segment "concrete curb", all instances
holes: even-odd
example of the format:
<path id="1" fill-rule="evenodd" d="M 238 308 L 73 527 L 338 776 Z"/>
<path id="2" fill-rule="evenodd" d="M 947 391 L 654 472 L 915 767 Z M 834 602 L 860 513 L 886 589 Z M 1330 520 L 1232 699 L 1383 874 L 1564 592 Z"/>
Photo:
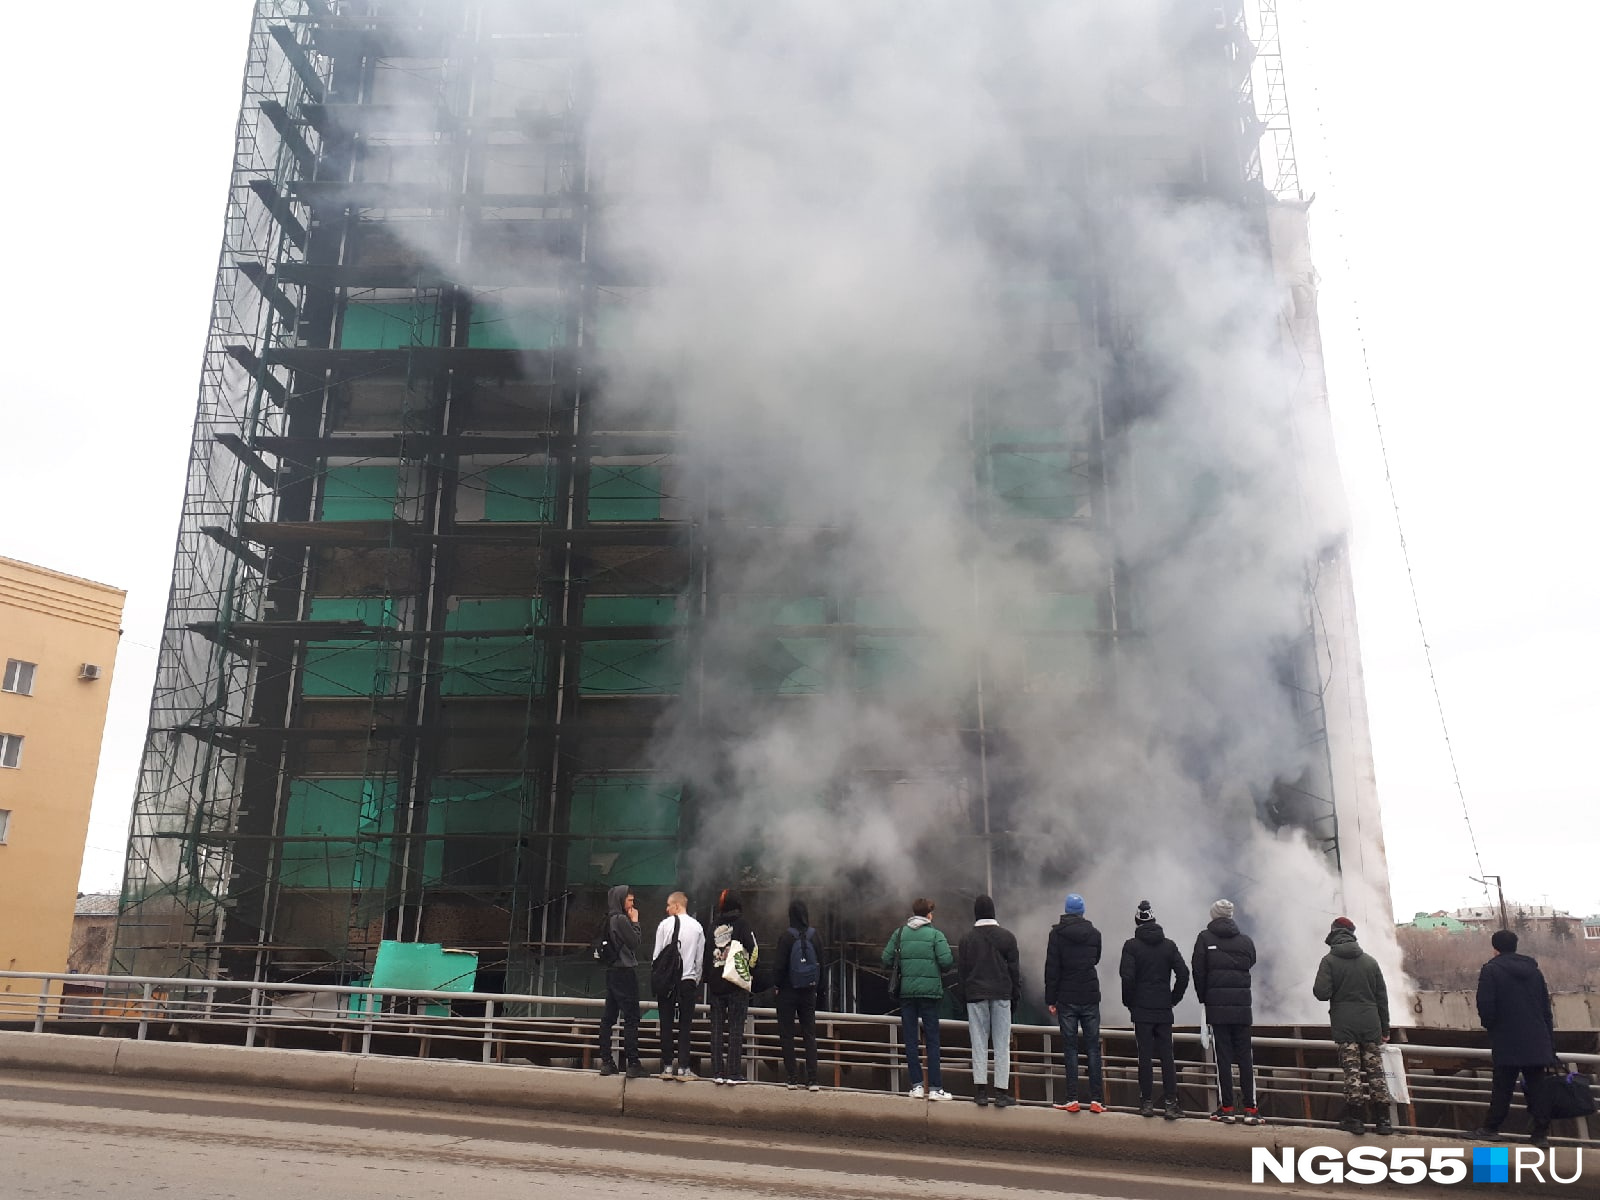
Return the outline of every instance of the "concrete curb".
<path id="1" fill-rule="evenodd" d="M 1051 1155 L 1085 1162 L 1233 1173 L 1247 1191 L 1253 1149 L 1332 1147 L 1341 1152 L 1359 1144 L 1397 1149 L 1467 1148 L 1463 1140 L 1410 1137 L 1354 1139 L 1335 1130 L 1280 1126 L 1226 1127 L 1193 1118 L 1174 1123 L 1118 1113 L 1069 1115 L 1043 1107 L 980 1108 L 966 1100 L 931 1103 L 894 1095 L 831 1091 L 816 1094 L 763 1085 L 717 1087 L 709 1081 L 670 1082 L 654 1077 L 630 1081 L 581 1071 L 305 1051 L 0 1031 L 0 1069 L 185 1082 L 417 1101 L 424 1100 L 588 1116 L 626 1116 L 747 1133 L 755 1130 L 839 1137 L 892 1139 L 900 1144 Z M 1521 1195 L 1583 1195 L 1582 1186 L 1528 1182 L 1517 1188 Z M 1583 1181 L 1600 1180 L 1600 1150 L 1583 1149 Z M 1560 1149 L 1561 1168 L 1570 1171 L 1572 1149 Z M 1456 1186 L 1469 1190 L 1507 1185 L 1473 1185 L 1470 1179 Z"/>

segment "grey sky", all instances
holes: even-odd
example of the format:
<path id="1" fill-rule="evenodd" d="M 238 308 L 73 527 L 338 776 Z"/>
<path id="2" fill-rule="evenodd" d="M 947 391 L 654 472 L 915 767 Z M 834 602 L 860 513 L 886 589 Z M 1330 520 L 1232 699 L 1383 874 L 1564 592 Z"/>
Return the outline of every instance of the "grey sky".
<path id="1" fill-rule="evenodd" d="M 1291 101 L 1319 268 L 1334 409 L 1355 524 L 1356 577 L 1375 747 L 1397 914 L 1470 900 L 1473 860 L 1438 727 L 1377 450 L 1355 318 L 1359 311 L 1447 713 L 1486 869 L 1505 875 L 1508 895 L 1598 912 L 1596 792 L 1576 753 L 1600 719 L 1589 674 L 1600 658 L 1600 577 L 1581 550 L 1599 416 L 1581 388 L 1580 357 L 1593 341 L 1597 232 L 1571 202 L 1590 105 L 1581 55 L 1600 30 L 1600 14 L 1567 0 L 1546 11 L 1560 36 L 1523 55 L 1491 7 L 1430 0 L 1281 0 Z M 116 887 L 159 635 L 217 249 L 250 0 L 172 0 L 160 22 L 118 0 L 90 0 L 66 16 L 36 8 L 11 15 L 13 58 L 4 75 L 13 168 L 4 200 L 6 368 L 0 435 L 0 552 L 128 588 L 129 598 L 82 887 Z M 69 33 L 76 41 L 71 65 L 28 48 L 58 44 Z"/>

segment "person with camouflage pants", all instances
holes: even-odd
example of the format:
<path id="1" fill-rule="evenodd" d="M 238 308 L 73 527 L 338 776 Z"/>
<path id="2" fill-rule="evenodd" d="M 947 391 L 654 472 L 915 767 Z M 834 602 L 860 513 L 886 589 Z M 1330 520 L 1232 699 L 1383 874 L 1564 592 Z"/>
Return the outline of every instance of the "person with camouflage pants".
<path id="1" fill-rule="evenodd" d="M 1381 1048 L 1389 1038 L 1390 1027 L 1386 985 L 1378 962 L 1362 950 L 1355 936 L 1355 925 L 1346 916 L 1335 919 L 1324 942 L 1331 948 L 1320 963 L 1313 990 L 1317 999 L 1329 1003 L 1331 1035 L 1337 1046 L 1345 1080 L 1346 1105 L 1341 1129 L 1358 1136 L 1364 1133 L 1369 1110 L 1375 1109 L 1375 1132 L 1382 1135 L 1394 1132 L 1389 1114 L 1390 1098 L 1383 1072 Z"/>

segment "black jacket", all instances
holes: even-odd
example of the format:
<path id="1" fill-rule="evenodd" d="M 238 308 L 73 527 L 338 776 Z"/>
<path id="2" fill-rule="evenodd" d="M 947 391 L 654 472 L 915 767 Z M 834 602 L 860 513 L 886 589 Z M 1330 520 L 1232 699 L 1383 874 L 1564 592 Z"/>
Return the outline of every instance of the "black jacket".
<path id="1" fill-rule="evenodd" d="M 1552 1008 L 1546 983 L 1535 959 L 1520 953 L 1498 954 L 1482 966 L 1477 987 L 1476 1004 L 1481 1023 L 1489 1034 L 1494 1065 L 1545 1066 L 1554 1058 Z"/>
<path id="2" fill-rule="evenodd" d="M 1220 918 L 1211 922 L 1197 937 L 1191 960 L 1196 997 L 1205 1005 L 1206 1021 L 1212 1025 L 1250 1025 L 1252 1021 L 1251 971 L 1257 957 L 1253 941 L 1241 932 L 1231 918 Z"/>
<path id="3" fill-rule="evenodd" d="M 1138 927 L 1134 937 L 1124 942 L 1119 971 L 1122 983 L 1122 1001 L 1135 1023 L 1172 1023 L 1173 1009 L 1187 991 L 1190 973 L 1177 946 L 1167 937 L 1159 923 L 1149 922 Z"/>
<path id="4" fill-rule="evenodd" d="M 1017 940 L 1013 934 L 996 924 L 978 924 L 962 938 L 957 951 L 957 963 L 963 990 L 963 998 L 967 1003 L 1000 1000 L 1017 1003 L 1021 996 L 1019 952 Z"/>
<path id="5" fill-rule="evenodd" d="M 704 968 L 702 978 L 706 980 L 709 994 L 724 995 L 745 990 L 723 979 L 726 949 L 731 940 L 738 940 L 747 951 L 757 952 L 757 944 L 754 932 L 742 914 L 742 910 L 735 908 L 717 914 L 706 932 Z"/>
<path id="6" fill-rule="evenodd" d="M 616 885 L 608 890 L 608 936 L 618 950 L 619 959 L 612 969 L 635 969 L 638 964 L 637 952 L 641 942 L 640 925 L 627 917 L 623 904 L 631 889 L 628 885 Z"/>
<path id="7" fill-rule="evenodd" d="M 1045 971 L 1045 1000 L 1047 1005 L 1085 1005 L 1098 1004 L 1101 998 L 1097 967 L 1102 955 L 1102 939 L 1100 931 L 1086 918 L 1078 914 L 1064 914 L 1049 933 Z"/>

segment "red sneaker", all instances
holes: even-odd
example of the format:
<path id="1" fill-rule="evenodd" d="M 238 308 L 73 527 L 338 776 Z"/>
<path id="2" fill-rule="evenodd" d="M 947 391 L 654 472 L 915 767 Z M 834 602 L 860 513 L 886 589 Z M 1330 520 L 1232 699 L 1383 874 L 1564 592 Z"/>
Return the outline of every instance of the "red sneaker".
<path id="1" fill-rule="evenodd" d="M 1104 1106 L 1098 1101 L 1092 1101 L 1089 1106 L 1088 1111 L 1092 1114 L 1103 1114 L 1106 1110 Z"/>
<path id="2" fill-rule="evenodd" d="M 1076 1113 L 1080 1111 L 1080 1103 L 1076 1100 L 1066 1102 L 1053 1104 L 1052 1107 L 1057 1110 L 1072 1113 Z"/>

